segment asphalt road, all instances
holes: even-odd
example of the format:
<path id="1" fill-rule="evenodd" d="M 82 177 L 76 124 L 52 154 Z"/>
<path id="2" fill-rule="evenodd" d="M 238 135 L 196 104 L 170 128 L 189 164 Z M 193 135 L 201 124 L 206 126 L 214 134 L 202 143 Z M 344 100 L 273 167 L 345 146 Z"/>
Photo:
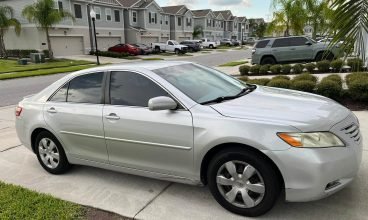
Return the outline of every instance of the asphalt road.
<path id="1" fill-rule="evenodd" d="M 25 96 L 33 94 L 38 92 L 60 78 L 67 74 L 57 74 L 55 75 L 43 76 L 23 78 L 18 79 L 6 80 L 0 80 L 0 107 L 4 106 L 13 105 L 17 104 Z M 206 55 L 195 57 L 180 57 L 175 60 L 182 60 L 196 62 L 208 66 L 217 66 L 231 61 L 249 58 L 251 54 L 251 50 L 241 50 L 237 51 L 232 51 Z"/>

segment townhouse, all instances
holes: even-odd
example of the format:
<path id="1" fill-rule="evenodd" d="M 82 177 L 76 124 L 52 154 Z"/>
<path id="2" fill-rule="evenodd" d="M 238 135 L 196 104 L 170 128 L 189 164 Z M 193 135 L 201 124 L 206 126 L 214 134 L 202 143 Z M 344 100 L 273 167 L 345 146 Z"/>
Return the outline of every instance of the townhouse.
<path id="1" fill-rule="evenodd" d="M 124 34 L 124 27 L 122 6 L 118 1 L 114 0 L 55 0 L 55 10 L 66 10 L 72 13 L 75 18 L 75 22 L 71 19 L 65 19 L 60 23 L 54 26 L 50 31 L 50 35 L 51 43 L 53 47 L 55 56 L 61 56 L 83 54 L 88 54 L 90 50 L 94 50 L 94 45 L 92 37 L 92 29 L 90 23 L 89 11 L 92 7 L 96 12 L 96 28 L 99 50 L 105 50 L 109 47 L 125 41 Z M 5 43 L 8 49 L 28 49 L 47 50 L 47 42 L 45 32 L 36 28 L 35 24 L 29 23 L 21 14 L 24 7 L 35 2 L 28 0 L 6 0 L 1 3 L 10 6 L 14 9 L 14 17 L 20 21 L 22 25 L 21 35 L 18 37 L 10 30 L 5 36 Z"/>
<path id="2" fill-rule="evenodd" d="M 96 13 L 96 32 L 98 45 L 98 49 L 104 51 L 110 47 L 120 43 L 142 43 L 148 45 L 155 42 L 164 42 L 170 39 L 176 40 L 180 42 L 184 40 L 192 39 L 193 30 L 197 26 L 201 26 L 203 30 L 203 37 L 213 40 L 219 40 L 223 38 L 241 39 L 249 35 L 249 20 L 244 17 L 237 17 L 232 14 L 230 10 L 220 11 L 212 11 L 211 9 L 195 10 L 190 10 L 184 5 L 179 5 L 162 7 L 154 0 L 54 0 L 55 4 L 55 10 L 65 10 L 70 12 L 76 19 L 65 19 L 50 30 L 50 37 L 55 56 L 62 56 L 88 54 L 91 50 L 95 50 L 94 37 L 90 15 L 92 8 Z M 3 0 L 0 4 L 9 5 L 14 9 L 14 17 L 20 21 L 22 25 L 22 29 L 20 37 L 16 36 L 14 32 L 10 31 L 5 35 L 5 44 L 8 49 L 26 49 L 47 50 L 47 44 L 46 35 L 43 30 L 36 28 L 36 25 L 27 21 L 21 14 L 24 7 L 35 2 L 37 0 Z"/>

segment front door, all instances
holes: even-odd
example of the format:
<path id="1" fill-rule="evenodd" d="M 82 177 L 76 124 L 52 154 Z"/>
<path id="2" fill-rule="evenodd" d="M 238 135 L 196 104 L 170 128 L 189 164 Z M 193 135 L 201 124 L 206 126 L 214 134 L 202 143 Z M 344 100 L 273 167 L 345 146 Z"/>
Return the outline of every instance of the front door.
<path id="1" fill-rule="evenodd" d="M 91 73 L 76 77 L 66 84 L 56 92 L 44 106 L 44 117 L 46 122 L 56 134 L 61 138 L 63 146 L 69 155 L 82 159 L 100 162 L 108 162 L 108 158 L 104 136 L 102 117 L 103 106 L 102 101 L 102 88 L 104 73 Z"/>
<path id="2" fill-rule="evenodd" d="M 191 113 L 183 108 L 176 110 L 150 111 L 147 107 L 149 99 L 160 96 L 171 96 L 157 84 L 145 76 L 134 72 L 111 72 L 108 101 L 110 104 L 105 105 L 103 112 L 103 118 L 106 140 L 110 163 L 119 166 L 164 174 L 170 174 L 184 177 L 190 174 L 193 167 L 193 130 Z"/>
<path id="3" fill-rule="evenodd" d="M 293 59 L 298 60 L 312 60 L 314 52 L 312 47 L 310 46 L 312 45 L 307 45 L 308 39 L 304 37 L 292 37 L 290 41 L 290 47 L 292 55 L 291 57 L 296 57 Z"/>

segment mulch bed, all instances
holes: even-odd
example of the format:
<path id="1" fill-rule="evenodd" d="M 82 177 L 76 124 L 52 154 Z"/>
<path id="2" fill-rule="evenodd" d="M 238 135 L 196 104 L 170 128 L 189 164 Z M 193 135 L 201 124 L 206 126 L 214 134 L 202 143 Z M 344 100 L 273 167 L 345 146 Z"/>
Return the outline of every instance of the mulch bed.
<path id="1" fill-rule="evenodd" d="M 353 100 L 349 98 L 346 98 L 339 101 L 339 103 L 343 105 L 353 111 L 361 111 L 368 110 L 368 102 L 361 102 Z"/>
<path id="2" fill-rule="evenodd" d="M 90 220 L 101 220 L 105 219 L 114 220 L 133 220 L 130 218 L 121 216 L 117 214 L 110 212 L 94 208 L 90 207 L 85 207 L 85 219 Z"/>

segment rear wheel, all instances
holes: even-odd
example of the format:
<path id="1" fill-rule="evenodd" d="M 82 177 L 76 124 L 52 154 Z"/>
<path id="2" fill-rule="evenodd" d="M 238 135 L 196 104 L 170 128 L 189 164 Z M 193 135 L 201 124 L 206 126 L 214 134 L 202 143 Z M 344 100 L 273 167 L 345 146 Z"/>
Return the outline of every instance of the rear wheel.
<path id="1" fill-rule="evenodd" d="M 209 48 L 212 49 L 215 47 L 211 44 L 210 46 L 209 44 Z"/>
<path id="2" fill-rule="evenodd" d="M 316 56 L 315 61 L 316 61 L 319 62 L 317 61 L 327 60 L 332 61 L 334 59 L 334 55 L 330 52 L 319 52 Z"/>
<path id="3" fill-rule="evenodd" d="M 35 143 L 35 152 L 40 163 L 43 168 L 48 172 L 54 174 L 60 174 L 64 173 L 69 170 L 71 166 L 68 161 L 66 156 L 64 150 L 58 140 L 50 133 L 46 131 L 42 131 L 37 137 Z"/>
<path id="4" fill-rule="evenodd" d="M 268 56 L 269 57 L 264 57 L 261 61 L 261 65 L 265 65 L 268 64 L 272 65 L 276 64 L 276 60 L 272 57 Z"/>
<path id="5" fill-rule="evenodd" d="M 234 148 L 219 153 L 212 159 L 209 165 L 207 178 L 210 191 L 219 204 L 228 210 L 234 213 L 250 217 L 259 216 L 269 211 L 274 205 L 280 193 L 281 188 L 277 173 L 269 162 L 256 153 L 238 148 Z"/>
<path id="6" fill-rule="evenodd" d="M 157 53 L 160 53 L 160 47 L 155 47 L 154 51 Z"/>

